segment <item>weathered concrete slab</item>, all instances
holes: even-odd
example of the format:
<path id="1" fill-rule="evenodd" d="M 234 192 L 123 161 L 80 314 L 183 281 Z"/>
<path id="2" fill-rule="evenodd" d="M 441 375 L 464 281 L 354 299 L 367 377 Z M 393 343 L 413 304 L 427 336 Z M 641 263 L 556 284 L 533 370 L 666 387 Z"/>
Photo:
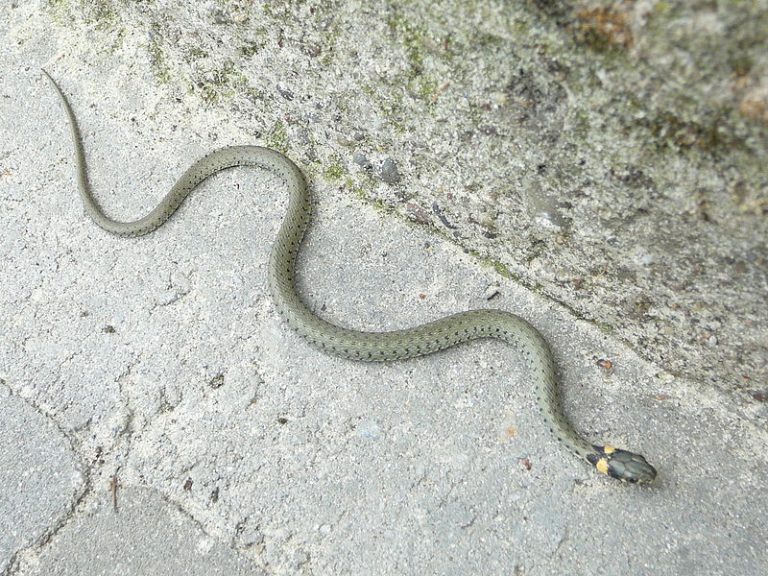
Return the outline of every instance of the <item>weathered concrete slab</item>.
<path id="1" fill-rule="evenodd" d="M 0 358 L 0 379 L 66 447 L 54 470 L 64 479 L 68 462 L 81 462 L 89 482 L 71 485 L 83 502 L 60 517 L 24 529 L 8 544 L 9 574 L 77 573 L 81 559 L 126 574 L 147 574 L 164 551 L 185 560 L 177 570 L 257 570 L 278 574 L 562 574 L 763 574 L 766 569 L 766 402 L 764 128 L 759 113 L 765 3 L 731 11 L 693 13 L 671 3 L 636 3 L 602 12 L 593 6 L 495 3 L 394 3 L 377 11 L 362 3 L 270 4 L 223 2 L 180 8 L 176 3 L 68 2 L 18 4 L 0 15 Z M 646 489 L 627 489 L 598 476 L 552 441 L 536 415 L 526 376 L 513 352 L 498 343 L 481 343 L 412 362 L 372 366 L 334 360 L 311 350 L 280 324 L 266 293 L 266 257 L 286 203 L 276 180 L 257 171 L 234 171 L 207 182 L 168 225 L 148 238 L 131 242 L 107 236 L 86 219 L 76 196 L 68 131 L 56 98 L 37 70 L 43 65 L 62 81 L 82 122 L 95 189 L 111 214 L 132 218 L 157 201 L 190 162 L 215 146 L 256 142 L 286 150 L 308 174 L 317 200 L 317 217 L 300 260 L 301 290 L 319 313 L 347 325 L 373 330 L 405 326 L 471 307 L 494 306 L 518 312 L 541 329 L 557 353 L 568 412 L 586 436 L 640 450 L 660 469 L 659 483 Z M 35 514 L 26 496 L 13 489 L 15 456 L 0 487 L 9 508 Z M 701 64 L 699 36 L 726 47 Z M 110 477 L 120 478 L 119 513 L 111 511 Z M 0 423 L 10 422 L 16 408 L 0 402 Z M 101 564 L 100 551 L 122 560 L 118 567 Z M 24 449 L 26 439 L 13 433 L 11 454 Z M 740 54 L 729 41 L 746 37 Z"/>
<path id="2" fill-rule="evenodd" d="M 209 142 L 234 124 L 269 145 L 285 149 L 325 181 L 431 229 L 529 287 L 559 301 L 675 374 L 738 391 L 746 404 L 764 396 L 768 370 L 764 302 L 768 265 L 768 181 L 762 159 L 768 155 L 768 6 L 765 1 L 737 5 L 650 1 L 611 4 L 586 2 L 393 2 L 375 7 L 363 2 L 258 3 L 234 1 L 192 4 L 182 10 L 174 3 L 69 0 L 20 6 L 8 16 L 18 22 L 12 37 L 23 50 L 35 50 L 25 40 L 48 33 L 65 59 L 60 69 L 90 104 L 109 99 L 114 120 L 162 140 L 190 115 L 176 116 L 186 107 L 220 116 L 216 130 L 198 134 Z M 152 96 L 143 89 L 146 83 L 158 89 Z M 92 79 L 98 70 L 106 81 Z"/>
<path id="3" fill-rule="evenodd" d="M 64 520 L 84 490 L 86 480 L 81 470 L 80 464 L 67 439 L 53 424 L 23 399 L 11 393 L 4 381 L 0 378 L 0 572 L 8 567 L 19 550 L 45 540 Z"/>
<path id="4" fill-rule="evenodd" d="M 76 518 L 58 533 L 39 556 L 23 558 L 21 565 L 21 573 L 41 575 L 79 575 L 83 574 L 106 575 L 162 574 L 173 575 L 252 575 L 257 576 L 264 574 L 239 554 L 204 533 L 193 520 L 153 492 L 145 489 L 119 490 L 118 512 L 114 510 L 112 498 L 108 495 L 89 499 L 83 503 Z"/>

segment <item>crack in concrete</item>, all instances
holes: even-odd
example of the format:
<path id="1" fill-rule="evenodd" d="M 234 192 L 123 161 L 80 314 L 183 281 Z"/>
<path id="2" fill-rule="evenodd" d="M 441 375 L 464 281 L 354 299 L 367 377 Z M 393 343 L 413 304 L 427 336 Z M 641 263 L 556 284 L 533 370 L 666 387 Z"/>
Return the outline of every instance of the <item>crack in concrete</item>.
<path id="1" fill-rule="evenodd" d="M 91 471 L 82 458 L 77 447 L 77 440 L 71 436 L 69 432 L 60 425 L 57 419 L 49 414 L 32 400 L 17 394 L 13 387 L 4 380 L 0 378 L 0 385 L 4 386 L 10 394 L 29 406 L 37 413 L 64 438 L 73 457 L 75 469 L 83 479 L 82 485 L 76 489 L 69 505 L 60 518 L 54 521 L 36 538 L 29 543 L 12 554 L 5 572 L 6 576 L 13 576 L 20 573 L 23 558 L 29 554 L 39 554 L 52 540 L 74 517 L 85 498 L 92 488 Z"/>

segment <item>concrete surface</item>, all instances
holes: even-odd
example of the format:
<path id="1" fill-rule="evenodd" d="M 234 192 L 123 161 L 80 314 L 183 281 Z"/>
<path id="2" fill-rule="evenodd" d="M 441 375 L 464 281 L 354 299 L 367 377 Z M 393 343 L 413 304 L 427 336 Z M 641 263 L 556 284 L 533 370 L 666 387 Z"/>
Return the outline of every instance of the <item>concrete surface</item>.
<path id="1" fill-rule="evenodd" d="M 2 411 L 0 422 L 0 485 L 3 497 L 0 501 L 0 568 L 4 569 L 16 551 L 37 543 L 43 542 L 50 533 L 56 530 L 69 511 L 73 501 L 77 500 L 84 491 L 85 482 L 76 455 L 72 450 L 66 435 L 59 430 L 54 423 L 22 399 L 11 394 L 4 381 L 0 379 L 0 404 Z"/>
<path id="2" fill-rule="evenodd" d="M 152 491 L 139 488 L 122 491 L 117 514 L 110 495 L 90 500 L 78 509 L 78 514 L 39 555 L 22 556 L 23 573 L 45 575 L 72 574 L 129 574 L 250 575 L 259 576 L 266 573 L 254 569 L 251 563 L 229 547 L 204 533 L 197 524 L 184 513 Z"/>
<path id="3" fill-rule="evenodd" d="M 0 566 L 3 574 L 616 574 L 764 574 L 768 568 L 766 386 L 766 232 L 765 3 L 686 6 L 668 1 L 604 4 L 471 2 L 391 3 L 379 10 L 358 2 L 291 3 L 205 2 L 183 10 L 175 2 L 10 2 L 0 13 Z M 281 324 L 266 294 L 266 258 L 286 202 L 277 182 L 267 174 L 243 169 L 220 175 L 201 188 L 170 223 L 148 238 L 132 241 L 109 237 L 86 220 L 76 194 L 71 149 L 62 110 L 38 70 L 43 65 L 60 80 L 80 117 L 96 190 L 110 212 L 129 219 L 157 201 L 191 160 L 215 146 L 252 142 L 284 149 L 308 172 L 316 199 L 316 218 L 300 260 L 300 289 L 321 315 L 367 330 L 400 327 L 471 307 L 494 306 L 518 312 L 542 330 L 557 354 L 568 412 L 584 435 L 641 451 L 660 470 L 659 482 L 648 488 L 627 487 L 598 476 L 547 436 L 515 354 L 497 342 L 478 343 L 410 362 L 371 366 L 328 358 L 308 347 Z"/>

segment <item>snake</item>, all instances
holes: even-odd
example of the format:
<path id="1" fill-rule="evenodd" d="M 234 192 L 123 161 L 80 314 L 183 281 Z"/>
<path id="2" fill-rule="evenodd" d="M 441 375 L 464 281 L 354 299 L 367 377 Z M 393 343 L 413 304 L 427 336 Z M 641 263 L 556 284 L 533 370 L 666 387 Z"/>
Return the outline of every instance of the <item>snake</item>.
<path id="1" fill-rule="evenodd" d="M 62 88 L 46 71 L 42 70 L 55 89 L 66 113 L 73 143 L 79 192 L 87 215 L 106 232 L 122 237 L 139 237 L 150 233 L 164 224 L 176 211 L 191 192 L 212 175 L 233 167 L 256 167 L 270 172 L 280 178 L 289 194 L 288 208 L 271 249 L 268 267 L 268 286 L 276 310 L 288 327 L 314 347 L 328 354 L 357 361 L 378 362 L 405 360 L 434 353 L 475 339 L 496 338 L 510 345 L 523 360 L 533 384 L 539 410 L 553 436 L 575 455 L 587 461 L 600 473 L 627 483 L 650 483 L 656 478 L 656 471 L 642 455 L 608 445 L 594 445 L 578 434 L 564 414 L 553 355 L 545 339 L 535 327 L 521 317 L 507 311 L 495 309 L 478 309 L 461 312 L 413 327 L 389 331 L 361 331 L 334 324 L 314 313 L 297 292 L 295 280 L 295 264 L 305 232 L 310 222 L 312 203 L 308 184 L 301 169 L 286 155 L 274 149 L 253 145 L 228 146 L 214 150 L 196 161 L 185 171 L 159 203 L 142 218 L 128 222 L 114 220 L 106 215 L 91 192 L 83 143 L 74 112 Z"/>

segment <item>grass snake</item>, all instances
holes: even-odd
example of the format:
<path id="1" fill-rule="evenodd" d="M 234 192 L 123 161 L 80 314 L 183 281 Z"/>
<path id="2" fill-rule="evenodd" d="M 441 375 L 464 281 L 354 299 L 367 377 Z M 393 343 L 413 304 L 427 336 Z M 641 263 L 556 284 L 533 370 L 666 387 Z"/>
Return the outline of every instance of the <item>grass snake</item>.
<path id="1" fill-rule="evenodd" d="M 553 435 L 572 452 L 589 462 L 599 472 L 628 483 L 646 483 L 654 480 L 657 472 L 641 455 L 613 447 L 591 444 L 577 433 L 564 415 L 560 401 L 553 356 L 543 336 L 527 321 L 507 311 L 486 309 L 466 311 L 407 329 L 383 332 L 368 332 L 349 329 L 324 320 L 311 311 L 296 291 L 294 279 L 296 257 L 311 216 L 311 199 L 304 175 L 294 162 L 278 151 L 258 146 L 232 146 L 215 150 L 192 164 L 153 210 L 134 222 L 118 222 L 106 216 L 91 193 L 82 141 L 74 113 L 64 93 L 52 77 L 43 70 L 60 98 L 67 115 L 74 144 L 79 191 L 87 214 L 103 229 L 118 236 L 135 237 L 150 233 L 165 223 L 194 189 L 214 173 L 237 166 L 254 166 L 270 171 L 281 178 L 289 192 L 289 206 L 271 251 L 268 272 L 269 287 L 276 309 L 288 326 L 314 346 L 329 354 L 360 361 L 393 361 L 422 356 L 478 338 L 497 338 L 512 346 L 525 361 L 535 388 L 538 406 Z"/>

